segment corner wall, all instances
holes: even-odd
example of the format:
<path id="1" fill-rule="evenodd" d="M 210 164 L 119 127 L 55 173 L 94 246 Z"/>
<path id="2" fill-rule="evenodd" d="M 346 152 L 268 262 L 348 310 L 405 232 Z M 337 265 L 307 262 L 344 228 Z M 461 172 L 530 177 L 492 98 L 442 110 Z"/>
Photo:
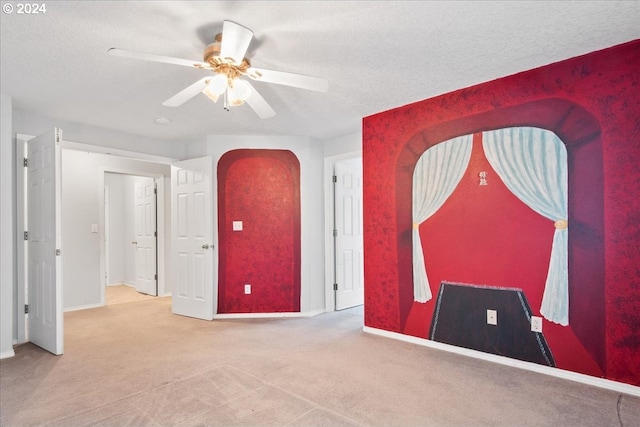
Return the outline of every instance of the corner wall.
<path id="1" fill-rule="evenodd" d="M 14 329 L 14 309 L 16 302 L 16 275 L 14 251 L 15 245 L 15 239 L 14 226 L 15 222 L 14 209 L 15 204 L 14 177 L 14 163 L 15 153 L 12 135 L 12 98 L 3 94 L 0 97 L 0 223 L 0 358 L 10 357 L 14 355 L 13 345 Z"/>

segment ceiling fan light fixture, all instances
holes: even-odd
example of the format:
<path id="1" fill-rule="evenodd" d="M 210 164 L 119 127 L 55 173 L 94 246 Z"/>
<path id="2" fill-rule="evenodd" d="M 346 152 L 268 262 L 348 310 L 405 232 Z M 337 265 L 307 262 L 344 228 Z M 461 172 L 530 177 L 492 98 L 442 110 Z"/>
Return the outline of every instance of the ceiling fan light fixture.
<path id="1" fill-rule="evenodd" d="M 245 100 L 251 96 L 251 89 L 249 84 L 243 80 L 237 79 L 233 81 L 229 87 L 229 104 L 233 106 L 238 106 L 243 104 Z"/>
<path id="2" fill-rule="evenodd" d="M 212 101 L 217 102 L 220 95 L 224 93 L 227 87 L 227 77 L 222 74 L 218 74 L 212 78 L 205 87 L 202 93 L 209 97 Z"/>

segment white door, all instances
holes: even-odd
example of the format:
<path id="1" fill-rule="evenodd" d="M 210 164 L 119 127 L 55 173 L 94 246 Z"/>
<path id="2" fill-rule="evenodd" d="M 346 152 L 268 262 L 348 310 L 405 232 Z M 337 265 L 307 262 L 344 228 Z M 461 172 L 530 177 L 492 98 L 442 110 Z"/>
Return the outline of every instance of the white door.
<path id="1" fill-rule="evenodd" d="M 173 276 L 172 313 L 208 320 L 213 319 L 214 296 L 213 291 L 213 264 L 214 248 L 212 244 L 213 233 L 212 228 L 212 174 L 213 164 L 210 156 L 178 162 L 172 165 L 171 185 L 171 202 Z"/>
<path id="2" fill-rule="evenodd" d="M 61 248 L 61 132 L 57 129 L 53 129 L 27 142 L 27 187 L 28 277 L 28 315 L 29 341 L 56 355 L 63 354 L 62 261 Z"/>
<path id="3" fill-rule="evenodd" d="M 150 295 L 157 296 L 157 270 L 156 266 L 157 250 L 156 244 L 157 240 L 156 221 L 156 199 L 155 180 L 152 178 L 137 178 L 134 185 L 135 205 L 135 259 L 136 291 Z"/>
<path id="4" fill-rule="evenodd" d="M 351 159 L 336 163 L 334 173 L 335 241 L 335 283 L 336 311 L 364 304 L 363 237 L 362 212 L 362 159 Z"/>

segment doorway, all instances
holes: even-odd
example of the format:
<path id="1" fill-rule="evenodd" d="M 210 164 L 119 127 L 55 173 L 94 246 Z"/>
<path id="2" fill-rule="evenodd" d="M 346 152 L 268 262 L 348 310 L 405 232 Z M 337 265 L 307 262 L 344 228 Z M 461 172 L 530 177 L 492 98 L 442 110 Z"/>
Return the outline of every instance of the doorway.
<path id="1" fill-rule="evenodd" d="M 110 172 L 104 172 L 104 260 L 105 270 L 103 286 L 107 287 L 105 295 L 117 293 L 117 301 L 130 294 L 124 289 L 120 292 L 114 287 L 129 287 L 139 293 L 152 296 L 158 296 L 157 222 L 157 188 L 156 179 L 144 176 Z M 108 304 L 111 298 L 106 297 L 104 304 Z"/>
<path id="2" fill-rule="evenodd" d="M 363 240 L 363 231 L 362 220 L 363 216 L 362 159 L 361 152 L 353 152 L 325 159 L 325 204 L 326 208 L 325 223 L 325 288 L 325 310 L 329 311 L 349 309 L 360 307 L 356 312 L 361 312 L 364 304 Z"/>
<path id="3" fill-rule="evenodd" d="M 156 258 L 158 294 L 162 296 L 170 296 L 172 291 L 165 286 L 165 274 L 169 274 L 170 264 L 166 258 L 166 236 L 170 233 L 165 224 L 164 218 L 169 215 L 169 207 L 165 202 L 165 193 L 174 159 L 61 140 L 63 199 L 62 205 L 63 239 L 64 246 L 61 251 L 65 273 L 60 310 L 69 311 L 105 306 L 104 288 L 106 267 L 104 233 L 105 222 L 104 199 L 104 177 L 107 172 L 151 177 L 157 183 L 157 241 Z M 16 251 L 17 271 L 17 307 L 25 308 L 14 312 L 17 332 L 17 344 L 29 341 L 29 331 L 27 324 L 30 314 L 25 313 L 28 299 L 28 242 L 22 239 L 28 213 L 26 168 L 16 175 L 17 201 L 17 218 L 16 231 L 20 244 Z M 27 143 L 33 136 L 16 134 L 16 162 L 21 165 L 26 157 Z"/>

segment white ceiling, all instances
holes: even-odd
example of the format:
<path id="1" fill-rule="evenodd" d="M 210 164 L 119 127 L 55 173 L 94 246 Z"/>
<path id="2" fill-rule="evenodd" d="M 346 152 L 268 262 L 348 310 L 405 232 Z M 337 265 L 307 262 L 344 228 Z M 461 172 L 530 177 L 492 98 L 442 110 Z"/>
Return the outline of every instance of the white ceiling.
<path id="1" fill-rule="evenodd" d="M 35 2 L 47 5 L 45 15 L 1 14 L 1 92 L 12 97 L 14 110 L 155 138 L 184 141 L 201 139 L 206 135 L 304 135 L 321 139 L 357 132 L 365 116 L 490 80 L 637 39 L 640 35 L 640 1 L 187 1 L 48 1 Z M 321 93 L 257 82 L 253 85 L 278 113 L 274 118 L 262 120 L 246 105 L 227 112 L 201 95 L 176 108 L 163 107 L 160 103 L 205 75 L 208 71 L 109 56 L 106 51 L 111 47 L 201 61 L 203 49 L 221 29 L 223 20 L 231 20 L 253 30 L 254 36 L 247 55 L 256 67 L 313 75 L 329 79 L 329 92 Z M 172 123 L 163 126 L 153 123 L 156 117 L 169 117 Z"/>

